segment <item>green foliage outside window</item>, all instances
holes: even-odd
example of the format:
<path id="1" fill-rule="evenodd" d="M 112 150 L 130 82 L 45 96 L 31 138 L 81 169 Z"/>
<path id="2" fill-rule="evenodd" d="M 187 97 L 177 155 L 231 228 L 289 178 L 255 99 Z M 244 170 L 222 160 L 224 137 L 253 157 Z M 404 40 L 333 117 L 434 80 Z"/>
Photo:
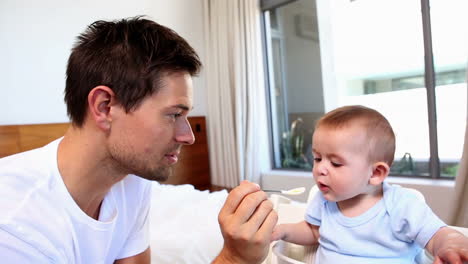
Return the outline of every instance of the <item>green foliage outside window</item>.
<path id="1" fill-rule="evenodd" d="M 303 121 L 300 117 L 291 123 L 290 131 L 284 132 L 282 138 L 281 143 L 282 165 L 283 168 L 294 168 L 306 170 L 311 170 L 312 167 L 307 158 L 304 152 L 304 141 L 305 131 L 303 127 Z"/>

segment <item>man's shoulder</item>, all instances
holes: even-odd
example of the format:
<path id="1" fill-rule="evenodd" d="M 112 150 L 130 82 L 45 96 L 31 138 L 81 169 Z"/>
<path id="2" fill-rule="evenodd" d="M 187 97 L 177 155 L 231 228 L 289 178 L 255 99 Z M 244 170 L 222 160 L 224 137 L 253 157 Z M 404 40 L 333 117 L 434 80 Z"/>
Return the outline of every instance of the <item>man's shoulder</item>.
<path id="1" fill-rule="evenodd" d="M 38 191 L 40 192 L 42 187 L 48 185 L 52 179 L 51 175 L 52 175 L 47 157 L 45 157 L 42 149 L 35 149 L 33 150 L 17 154 L 0 159 L 0 191 L 3 197 L 0 200 L 0 208 L 3 209 L 6 203 L 16 202 L 11 206 L 17 207 L 19 202 L 28 196 L 30 196 Z"/>
<path id="2" fill-rule="evenodd" d="M 69 240 L 69 221 L 61 202 L 63 200 L 55 187 L 56 184 L 51 176 L 51 172 L 36 164 L 26 165 L 22 162 L 29 160 L 29 153 L 24 153 L 0 163 L 0 191 L 2 194 L 2 199 L 0 199 L 0 232 L 6 232 L 17 239 L 41 252 L 46 256 L 57 256 L 61 254 L 57 250 L 64 245 L 63 241 Z M 21 166 L 15 169 L 15 165 Z"/>
<path id="3" fill-rule="evenodd" d="M 3 196 L 0 200 L 0 225 L 4 226 L 13 222 L 17 223 L 23 221 L 36 221 L 36 218 L 44 218 L 57 216 L 55 211 L 60 210 L 58 205 L 60 200 L 55 191 L 56 180 L 50 164 L 51 157 L 46 157 L 47 152 L 40 148 L 0 159 L 0 192 Z"/>
<path id="4" fill-rule="evenodd" d="M 35 198 L 25 202 L 25 204 L 20 206 L 16 211 L 11 211 L 7 214 L 0 215 L 0 233 L 8 234 L 15 241 L 17 241 L 35 251 L 54 260 L 59 260 L 66 256 L 65 252 L 69 252 L 72 250 L 68 242 L 73 240 L 70 226 L 70 222 L 63 210 L 59 209 L 53 205 L 45 205 L 44 202 L 37 202 L 37 195 Z M 7 240 L 2 242 L 8 244 Z"/>
<path id="5" fill-rule="evenodd" d="M 54 158 L 53 156 L 54 152 L 50 151 L 50 146 L 45 146 L 45 147 L 33 149 L 28 151 L 23 152 L 0 158 L 0 177 L 4 177 L 5 175 L 12 174 L 16 175 L 21 174 L 28 174 L 35 173 L 39 170 L 42 170 L 48 167 Z"/>

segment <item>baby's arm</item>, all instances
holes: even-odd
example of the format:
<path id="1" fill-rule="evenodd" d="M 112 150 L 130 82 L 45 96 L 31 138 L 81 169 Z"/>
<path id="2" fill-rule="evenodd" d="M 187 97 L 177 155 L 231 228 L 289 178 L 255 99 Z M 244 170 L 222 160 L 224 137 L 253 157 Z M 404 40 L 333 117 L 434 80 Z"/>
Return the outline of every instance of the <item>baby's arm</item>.
<path id="1" fill-rule="evenodd" d="M 426 246 L 426 248 L 435 258 L 434 264 L 450 263 L 451 264 L 461 264 L 468 260 L 468 238 L 461 233 L 455 230 L 448 227 L 443 227 L 439 229 L 429 241 Z"/>
<path id="2" fill-rule="evenodd" d="M 281 240 L 297 244 L 304 245 L 312 245 L 318 243 L 319 235 L 319 226 L 311 225 L 305 221 L 301 221 L 301 222 L 289 224 L 281 224 L 276 226 L 273 231 L 272 236 L 272 241 Z"/>

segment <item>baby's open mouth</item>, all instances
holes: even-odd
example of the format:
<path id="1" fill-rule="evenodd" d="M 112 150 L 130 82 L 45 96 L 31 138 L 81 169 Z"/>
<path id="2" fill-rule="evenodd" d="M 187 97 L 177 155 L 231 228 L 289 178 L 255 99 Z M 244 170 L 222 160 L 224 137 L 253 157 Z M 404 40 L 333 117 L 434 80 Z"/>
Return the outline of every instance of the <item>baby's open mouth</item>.
<path id="1" fill-rule="evenodd" d="M 327 187 L 329 186 L 322 183 L 317 183 L 318 187 L 320 190 L 320 191 L 324 192 L 322 191 L 327 191 L 331 188 Z"/>

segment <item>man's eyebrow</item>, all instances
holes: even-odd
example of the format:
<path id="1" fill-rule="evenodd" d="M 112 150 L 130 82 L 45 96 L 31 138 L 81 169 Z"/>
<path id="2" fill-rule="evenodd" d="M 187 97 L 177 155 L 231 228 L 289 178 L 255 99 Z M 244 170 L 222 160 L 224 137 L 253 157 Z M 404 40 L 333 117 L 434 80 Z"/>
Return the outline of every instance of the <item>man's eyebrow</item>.
<path id="1" fill-rule="evenodd" d="M 184 104 L 178 104 L 171 107 L 176 108 L 178 108 L 183 110 L 186 111 L 192 110 L 194 107 L 191 108 Z"/>

